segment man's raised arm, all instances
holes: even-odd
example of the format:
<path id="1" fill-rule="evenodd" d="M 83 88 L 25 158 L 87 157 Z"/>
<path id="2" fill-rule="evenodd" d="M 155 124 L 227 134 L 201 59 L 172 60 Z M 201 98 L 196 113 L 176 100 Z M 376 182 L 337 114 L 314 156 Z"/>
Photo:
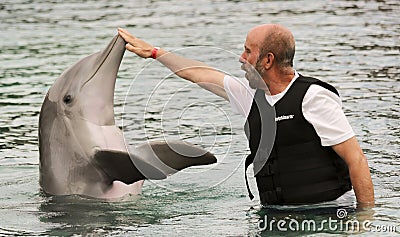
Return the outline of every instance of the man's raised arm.
<path id="1" fill-rule="evenodd" d="M 155 58 L 177 75 L 182 78 L 193 82 L 217 95 L 222 97 L 228 101 L 228 97 L 224 89 L 224 83 L 223 83 L 225 74 L 201 62 L 183 57 L 167 51 L 161 48 L 157 49 L 150 44 L 134 36 L 124 29 L 120 28 L 118 30 L 119 35 L 127 42 L 126 49 L 134 53 L 143 58 Z"/>

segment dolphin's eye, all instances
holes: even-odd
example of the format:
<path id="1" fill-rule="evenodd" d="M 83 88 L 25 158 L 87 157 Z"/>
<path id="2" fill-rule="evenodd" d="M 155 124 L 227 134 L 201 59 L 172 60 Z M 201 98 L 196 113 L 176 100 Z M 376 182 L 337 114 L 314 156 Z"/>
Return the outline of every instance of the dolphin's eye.
<path id="1" fill-rule="evenodd" d="M 63 102 L 66 104 L 70 104 L 72 101 L 72 96 L 70 95 L 66 95 L 65 97 L 64 95 Z"/>

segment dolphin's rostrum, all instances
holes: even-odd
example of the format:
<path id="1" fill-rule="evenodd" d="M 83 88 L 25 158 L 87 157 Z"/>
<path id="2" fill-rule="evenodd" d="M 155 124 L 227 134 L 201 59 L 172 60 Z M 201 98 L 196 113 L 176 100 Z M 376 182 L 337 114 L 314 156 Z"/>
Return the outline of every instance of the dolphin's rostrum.
<path id="1" fill-rule="evenodd" d="M 115 124 L 114 113 L 114 91 L 117 74 L 125 49 L 125 41 L 117 35 L 111 41 L 105 49 L 82 59 L 64 71 L 48 91 L 41 109 L 39 121 L 40 185 L 44 192 L 53 195 L 66 195 L 75 194 L 99 198 L 114 198 L 123 196 L 127 194 L 140 194 L 144 179 L 162 179 L 184 168 L 195 165 L 202 165 L 215 163 L 216 159 L 214 155 L 202 149 L 181 141 L 159 141 L 147 142 L 128 153 L 122 132 Z"/>

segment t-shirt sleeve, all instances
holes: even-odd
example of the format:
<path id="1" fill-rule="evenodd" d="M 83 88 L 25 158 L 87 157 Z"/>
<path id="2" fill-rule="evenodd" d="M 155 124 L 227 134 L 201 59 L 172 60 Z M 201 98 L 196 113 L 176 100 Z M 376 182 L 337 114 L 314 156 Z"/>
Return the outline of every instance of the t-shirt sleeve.
<path id="1" fill-rule="evenodd" d="M 323 146 L 329 146 L 336 145 L 347 140 L 355 135 L 342 109 L 341 98 L 334 93 L 318 85 L 311 85 L 305 95 L 302 104 L 302 108 L 305 119 L 313 126 L 320 138 Z"/>
<path id="2" fill-rule="evenodd" d="M 254 95 L 256 90 L 250 88 L 247 80 L 241 79 L 227 75 L 224 78 L 224 89 L 228 96 L 229 101 L 233 112 L 243 115 L 245 117 L 247 117 L 250 111 L 253 100 Z"/>

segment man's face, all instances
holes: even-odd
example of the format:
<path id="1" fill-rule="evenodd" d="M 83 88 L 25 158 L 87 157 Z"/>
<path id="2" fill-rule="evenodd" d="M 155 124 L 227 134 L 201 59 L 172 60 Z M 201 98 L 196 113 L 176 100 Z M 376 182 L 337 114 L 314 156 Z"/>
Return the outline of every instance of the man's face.
<path id="1" fill-rule="evenodd" d="M 244 50 L 241 56 L 239 61 L 242 63 L 241 69 L 245 71 L 246 72 L 245 76 L 246 78 L 249 82 L 250 87 L 254 89 L 259 88 L 264 84 L 264 83 L 260 74 L 260 73 L 264 72 L 263 71 L 262 67 L 258 61 L 259 51 L 259 46 L 257 43 L 254 33 L 250 32 L 247 37 L 244 46 Z"/>
<path id="2" fill-rule="evenodd" d="M 241 56 L 240 61 L 240 62 L 245 63 L 247 63 L 253 66 L 254 67 L 256 63 L 257 59 L 259 55 L 259 47 L 255 39 L 255 34 L 251 32 L 250 32 L 247 37 L 244 46 L 244 50 Z"/>

